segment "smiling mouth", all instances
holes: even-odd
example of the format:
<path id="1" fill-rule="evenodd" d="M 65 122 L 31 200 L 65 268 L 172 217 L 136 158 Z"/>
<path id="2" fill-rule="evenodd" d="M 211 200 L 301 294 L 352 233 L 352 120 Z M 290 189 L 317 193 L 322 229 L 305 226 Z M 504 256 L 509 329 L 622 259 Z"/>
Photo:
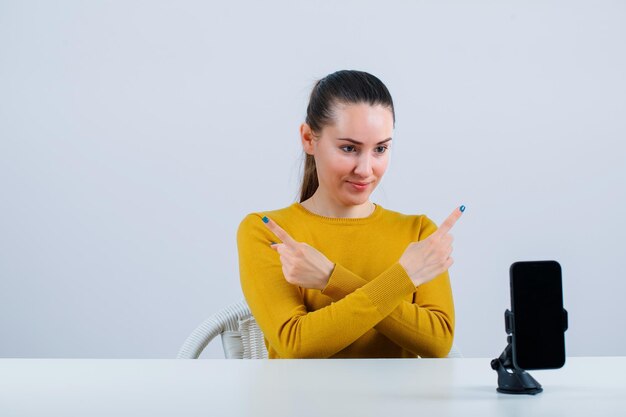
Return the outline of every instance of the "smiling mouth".
<path id="1" fill-rule="evenodd" d="M 370 186 L 371 182 L 369 183 L 362 183 L 347 181 L 347 183 L 351 185 L 351 189 L 357 192 L 364 192 L 370 189 Z"/>

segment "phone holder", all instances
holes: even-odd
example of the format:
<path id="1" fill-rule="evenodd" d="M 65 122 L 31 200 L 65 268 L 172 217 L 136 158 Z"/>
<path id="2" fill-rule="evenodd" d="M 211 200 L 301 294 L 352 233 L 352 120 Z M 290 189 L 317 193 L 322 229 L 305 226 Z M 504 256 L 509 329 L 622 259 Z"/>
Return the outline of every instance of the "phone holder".
<path id="1" fill-rule="evenodd" d="M 525 394 L 534 395 L 543 391 L 541 384 L 537 381 L 527 372 L 515 366 L 512 359 L 512 336 L 508 336 L 507 339 L 508 344 L 499 358 L 491 360 L 491 366 L 498 374 L 498 386 L 497 391 L 502 393 L 513 394 Z"/>
<path id="2" fill-rule="evenodd" d="M 543 391 L 541 384 L 536 380 L 526 371 L 516 366 L 513 360 L 512 342 L 513 324 L 513 314 L 508 308 L 505 312 L 505 326 L 507 334 L 507 346 L 499 357 L 491 361 L 491 368 L 498 373 L 498 392 L 510 394 L 522 394 L 535 395 Z M 568 324 L 567 315 L 567 311 L 563 309 L 564 317 L 564 331 L 567 330 Z"/>

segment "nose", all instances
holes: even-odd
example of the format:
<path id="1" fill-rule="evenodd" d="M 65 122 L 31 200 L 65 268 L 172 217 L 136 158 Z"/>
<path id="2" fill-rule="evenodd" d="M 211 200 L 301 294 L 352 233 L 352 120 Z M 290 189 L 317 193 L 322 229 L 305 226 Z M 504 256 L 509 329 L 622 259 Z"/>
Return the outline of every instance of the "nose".
<path id="1" fill-rule="evenodd" d="M 360 155 L 355 166 L 354 173 L 360 177 L 365 178 L 370 178 L 372 175 L 372 165 L 371 156 L 365 153 Z"/>

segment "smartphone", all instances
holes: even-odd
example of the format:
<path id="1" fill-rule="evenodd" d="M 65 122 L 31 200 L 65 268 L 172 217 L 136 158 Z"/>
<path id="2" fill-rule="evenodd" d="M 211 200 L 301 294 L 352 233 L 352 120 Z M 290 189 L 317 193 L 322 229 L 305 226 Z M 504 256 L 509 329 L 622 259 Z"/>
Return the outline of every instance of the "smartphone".
<path id="1" fill-rule="evenodd" d="M 563 306 L 562 285 L 562 273 L 560 264 L 555 261 L 528 261 L 513 263 L 510 268 L 511 308 L 513 317 L 512 330 L 512 340 L 513 362 L 515 366 L 523 370 L 540 369 L 552 369 L 561 368 L 565 363 L 565 344 L 564 333 L 567 327 L 567 317 Z"/>

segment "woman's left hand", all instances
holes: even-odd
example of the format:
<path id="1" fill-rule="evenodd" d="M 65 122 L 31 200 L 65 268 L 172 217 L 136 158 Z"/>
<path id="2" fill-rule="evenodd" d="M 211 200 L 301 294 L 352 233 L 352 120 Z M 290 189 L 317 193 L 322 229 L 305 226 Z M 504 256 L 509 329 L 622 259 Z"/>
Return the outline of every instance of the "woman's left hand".
<path id="1" fill-rule="evenodd" d="M 282 242 L 273 244 L 270 246 L 279 253 L 283 271 L 286 281 L 291 284 L 306 288 L 323 290 L 327 284 L 330 276 L 334 268 L 334 264 L 320 252 L 311 246 L 305 243 L 296 241 L 286 232 L 271 219 L 264 217 L 263 221 L 266 225 Z"/>

